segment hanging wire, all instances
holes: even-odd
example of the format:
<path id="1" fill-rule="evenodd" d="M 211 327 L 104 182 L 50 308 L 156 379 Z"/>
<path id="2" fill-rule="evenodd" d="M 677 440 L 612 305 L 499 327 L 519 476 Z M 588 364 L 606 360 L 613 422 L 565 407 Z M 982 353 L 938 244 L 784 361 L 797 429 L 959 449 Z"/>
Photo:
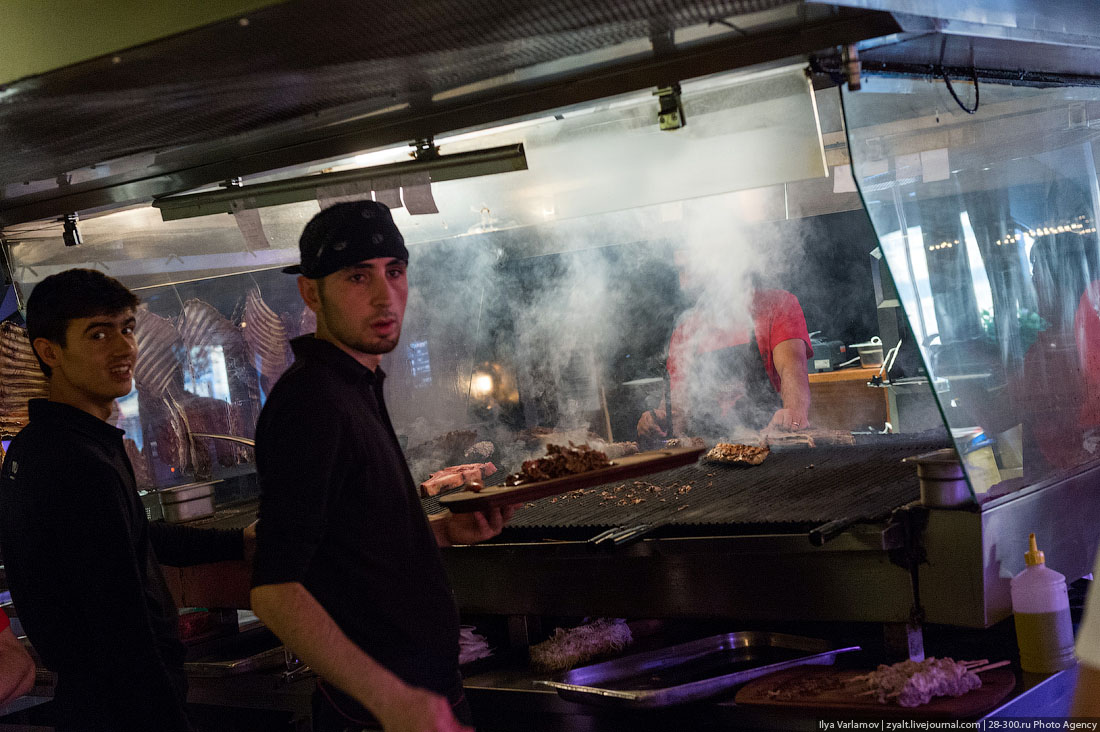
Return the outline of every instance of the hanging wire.
<path id="1" fill-rule="evenodd" d="M 974 85 L 974 104 L 972 108 L 968 108 L 961 100 L 954 90 L 946 67 L 941 67 L 941 74 L 948 91 L 961 109 L 968 114 L 973 114 L 978 110 L 979 104 L 979 87 L 976 68 L 972 66 L 970 70 L 971 74 L 971 78 Z"/>

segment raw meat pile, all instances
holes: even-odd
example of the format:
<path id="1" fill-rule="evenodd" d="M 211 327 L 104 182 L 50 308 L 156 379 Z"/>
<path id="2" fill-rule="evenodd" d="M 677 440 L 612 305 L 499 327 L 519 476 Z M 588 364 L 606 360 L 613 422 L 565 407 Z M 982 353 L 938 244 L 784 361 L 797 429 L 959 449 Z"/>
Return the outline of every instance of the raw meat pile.
<path id="1" fill-rule="evenodd" d="M 949 658 L 928 658 L 921 662 L 907 661 L 891 665 L 881 665 L 866 678 L 869 689 L 879 702 L 884 704 L 894 698 L 901 707 L 914 707 L 926 704 L 936 696 L 960 696 L 982 685 L 981 679 L 964 664 Z"/>
<path id="2" fill-rule="evenodd" d="M 556 628 L 552 636 L 545 641 L 530 647 L 530 659 L 532 664 L 540 669 L 548 671 L 558 671 L 568 669 L 605 653 L 621 650 L 633 642 L 632 631 L 624 619 L 600 619 L 571 629 Z"/>
<path id="3" fill-rule="evenodd" d="M 474 463 L 449 467 L 431 474 L 429 478 L 420 484 L 421 494 L 426 497 L 439 494 L 442 490 L 467 486 L 470 490 L 479 491 L 483 487 L 481 480 L 495 473 L 497 469 L 491 461 L 485 463 Z"/>
<path id="4" fill-rule="evenodd" d="M 523 481 L 541 481 L 594 470 L 609 467 L 610 463 L 605 453 L 591 448 L 587 445 L 576 445 L 570 441 L 569 447 L 552 444 L 546 445 L 548 456 L 523 462 L 520 473 L 509 476 L 509 484 L 517 484 Z"/>
<path id="5" fill-rule="evenodd" d="M 492 655 L 492 651 L 486 638 L 475 632 L 475 626 L 464 625 L 460 627 L 459 648 L 459 664 L 465 664 Z"/>

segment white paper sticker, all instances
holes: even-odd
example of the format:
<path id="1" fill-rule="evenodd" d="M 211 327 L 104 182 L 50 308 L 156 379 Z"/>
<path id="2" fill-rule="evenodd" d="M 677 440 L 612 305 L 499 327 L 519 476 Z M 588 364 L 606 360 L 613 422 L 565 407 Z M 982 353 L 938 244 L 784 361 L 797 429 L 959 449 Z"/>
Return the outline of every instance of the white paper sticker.
<path id="1" fill-rule="evenodd" d="M 244 238 L 248 251 L 259 249 L 269 249 L 270 245 L 262 226 L 259 209 L 244 209 L 240 202 L 234 202 L 230 205 L 235 209 L 233 215 L 238 227 Z"/>
<path id="2" fill-rule="evenodd" d="M 942 180 L 946 180 L 950 178 L 950 169 L 948 149 L 943 148 L 920 152 L 923 174 L 923 182 L 932 182 Z"/>
<path id="3" fill-rule="evenodd" d="M 374 200 L 392 209 L 402 207 L 400 192 L 401 181 L 399 176 L 389 176 L 371 180 L 374 193 Z"/>
<path id="4" fill-rule="evenodd" d="M 370 180 L 354 182 L 334 184 L 316 188 L 316 197 L 322 210 L 337 203 L 366 200 L 371 200 L 371 193 L 372 185 Z"/>
<path id="5" fill-rule="evenodd" d="M 833 193 L 851 193 L 857 190 L 855 182 L 849 165 L 839 165 L 833 167 L 834 178 Z"/>
<path id="6" fill-rule="evenodd" d="M 431 189 L 431 183 L 429 171 L 421 171 L 416 173 L 406 174 L 401 177 L 401 192 L 403 203 L 410 215 L 431 214 L 439 213 Z"/>

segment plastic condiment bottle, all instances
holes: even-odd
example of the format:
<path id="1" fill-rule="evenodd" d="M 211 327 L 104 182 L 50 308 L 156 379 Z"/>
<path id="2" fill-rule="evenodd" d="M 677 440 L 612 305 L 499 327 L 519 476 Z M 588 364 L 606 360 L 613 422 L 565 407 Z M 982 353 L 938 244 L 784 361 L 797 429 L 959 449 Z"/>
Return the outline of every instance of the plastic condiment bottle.
<path id="1" fill-rule="evenodd" d="M 1038 549 L 1034 532 L 1029 537 L 1030 549 L 1025 555 L 1026 568 L 1011 580 L 1011 594 L 1021 666 L 1024 671 L 1043 673 L 1053 673 L 1069 667 L 1075 663 L 1074 642 L 1065 576 L 1045 566 L 1044 553 Z"/>

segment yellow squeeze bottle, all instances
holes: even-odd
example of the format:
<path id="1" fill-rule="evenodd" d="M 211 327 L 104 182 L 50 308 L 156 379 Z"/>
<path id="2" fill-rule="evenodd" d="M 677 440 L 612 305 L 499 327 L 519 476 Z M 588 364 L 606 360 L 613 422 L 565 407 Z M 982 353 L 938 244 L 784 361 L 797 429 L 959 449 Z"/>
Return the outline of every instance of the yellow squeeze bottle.
<path id="1" fill-rule="evenodd" d="M 1029 550 L 1025 555 L 1026 568 L 1011 580 L 1011 594 L 1021 666 L 1024 671 L 1043 673 L 1053 673 L 1069 667 L 1075 663 L 1074 642 L 1065 577 L 1046 566 L 1043 552 L 1038 549 L 1034 532 L 1029 537 Z"/>

